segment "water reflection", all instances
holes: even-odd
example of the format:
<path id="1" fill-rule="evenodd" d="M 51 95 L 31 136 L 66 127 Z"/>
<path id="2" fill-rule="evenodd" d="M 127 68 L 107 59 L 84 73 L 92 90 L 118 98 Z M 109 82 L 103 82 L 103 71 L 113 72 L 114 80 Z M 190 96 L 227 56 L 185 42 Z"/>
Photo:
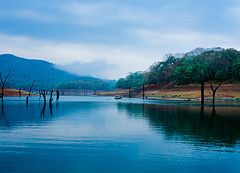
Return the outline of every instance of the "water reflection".
<path id="1" fill-rule="evenodd" d="M 40 116 L 43 117 L 45 116 L 46 108 L 46 102 L 43 103 L 43 108 L 42 108 Z M 51 110 L 50 112 L 52 112 Z"/>
<path id="2" fill-rule="evenodd" d="M 1 106 L 0 119 L 0 126 L 7 126 L 5 127 L 9 126 L 9 124 L 4 111 L 4 105 L 2 102 Z"/>
<path id="3" fill-rule="evenodd" d="M 240 108 L 207 108 L 203 111 L 198 107 L 189 107 L 169 106 L 120 103 L 112 99 L 109 101 L 104 100 L 98 101 L 92 99 L 88 101 L 84 98 L 73 98 L 81 101 L 62 101 L 58 103 L 53 103 L 51 108 L 43 102 L 35 101 L 30 102 L 27 109 L 25 102 L 14 101 L 6 102 L 1 112 L 0 118 L 0 172 L 8 173 L 15 172 L 27 173 L 34 172 L 45 173 L 56 172 L 60 173 L 71 172 L 112 172 L 116 173 L 125 172 L 179 172 L 183 173 L 188 172 L 223 172 L 240 172 L 234 170 L 240 170 L 239 163 L 240 160 L 239 145 L 238 141 L 240 136 L 239 132 L 240 120 L 239 116 Z"/>
<path id="4" fill-rule="evenodd" d="M 8 103 L 6 102 L 1 108 L 0 117 L 1 123 L 0 127 L 12 127 L 18 125 L 22 123 L 27 123 L 40 122 L 40 120 L 44 118 L 44 119 L 48 120 L 49 118 L 53 111 L 51 110 L 48 112 L 52 112 L 50 113 L 46 113 L 46 109 L 51 109 L 46 107 L 46 104 L 42 103 L 36 104 L 38 103 L 30 103 L 27 105 L 21 102 L 22 103 Z"/>
<path id="5" fill-rule="evenodd" d="M 236 144 L 240 137 L 240 108 L 234 107 L 229 108 L 219 107 L 205 107 L 204 110 L 199 107 L 166 106 L 155 105 L 129 104 L 119 103 L 118 106 L 119 111 L 125 111 L 129 116 L 137 118 L 142 118 L 146 119 L 149 123 L 150 127 L 155 131 L 159 133 L 163 133 L 168 139 L 176 139 L 180 137 L 183 140 L 197 144 L 203 143 L 210 145 L 228 145 L 230 146 Z"/>
<path id="6" fill-rule="evenodd" d="M 82 102 L 73 102 L 75 103 L 69 102 L 57 102 L 53 104 L 49 105 L 47 103 L 43 102 L 31 102 L 27 105 L 23 102 L 5 102 L 1 107 L 0 118 L 1 122 L 0 126 L 5 127 L 9 126 L 10 127 L 21 126 L 22 123 L 27 123 L 30 125 L 34 123 L 41 123 L 43 120 L 48 121 L 52 121 L 54 117 L 58 117 L 68 115 L 74 112 L 86 112 L 91 110 L 92 111 L 101 107 L 101 104 Z"/>
<path id="7" fill-rule="evenodd" d="M 227 107 L 205 107 L 204 110 L 199 107 L 190 107 L 176 106 L 162 105 L 140 104 L 118 103 L 116 105 L 119 112 L 127 114 L 129 117 L 133 117 L 137 119 L 143 119 L 153 131 L 164 135 L 168 140 L 181 138 L 181 139 L 195 144 L 220 145 L 228 145 L 230 146 L 236 144 L 240 138 L 240 108 L 234 107 L 229 108 Z M 28 105 L 28 109 L 23 103 L 6 104 L 1 106 L 0 119 L 1 123 L 0 126 L 5 127 L 9 127 L 18 125 L 22 123 L 41 123 L 41 120 L 52 121 L 54 117 L 57 117 L 71 114 L 71 112 L 82 112 L 95 111 L 103 107 L 102 104 L 90 103 L 80 102 L 82 103 L 56 103 L 48 107 L 43 101 L 38 103 L 32 103 Z"/>

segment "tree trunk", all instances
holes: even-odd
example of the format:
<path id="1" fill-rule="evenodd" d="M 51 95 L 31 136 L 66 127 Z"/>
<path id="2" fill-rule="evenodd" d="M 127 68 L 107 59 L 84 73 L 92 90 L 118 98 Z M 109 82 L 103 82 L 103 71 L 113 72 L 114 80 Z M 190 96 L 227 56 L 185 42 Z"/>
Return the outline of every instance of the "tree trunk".
<path id="1" fill-rule="evenodd" d="M 21 90 L 19 88 L 19 97 L 21 97 Z"/>
<path id="2" fill-rule="evenodd" d="M 128 97 L 131 98 L 130 90 L 130 86 L 129 85 L 128 92 Z"/>
<path id="3" fill-rule="evenodd" d="M 201 106 L 204 106 L 204 96 L 205 98 L 204 93 L 204 82 L 201 82 Z"/>
<path id="4" fill-rule="evenodd" d="M 29 97 L 30 97 L 33 86 L 34 86 L 35 80 L 34 80 L 30 88 L 29 93 Z"/>
<path id="5" fill-rule="evenodd" d="M 1 99 L 3 103 L 4 95 L 4 87 L 6 86 L 2 85 L 1 94 Z"/>
<path id="6" fill-rule="evenodd" d="M 1 98 L 3 104 L 4 92 L 5 84 L 7 80 L 10 75 L 11 71 L 10 70 L 5 78 L 4 80 L 1 73 L 0 74 L 0 80 L 2 84 L 2 92 L 1 95 L 2 93 Z"/>
<path id="7" fill-rule="evenodd" d="M 46 95 L 43 95 L 44 103 L 46 103 Z"/>
<path id="8" fill-rule="evenodd" d="M 145 98 L 145 87 L 143 83 L 143 91 L 142 96 L 144 100 Z"/>
<path id="9" fill-rule="evenodd" d="M 209 81 L 210 87 L 212 91 L 213 95 L 212 102 L 213 106 L 215 106 L 215 98 L 216 92 L 221 85 L 222 85 L 223 81 L 224 80 L 220 81 L 221 82 L 217 85 L 218 86 L 214 88 L 213 84 L 214 83 L 210 81 L 210 83 Z"/>
<path id="10" fill-rule="evenodd" d="M 51 107 L 52 106 L 53 96 L 53 90 L 51 90 L 49 101 L 49 106 Z"/>
<path id="11" fill-rule="evenodd" d="M 42 96 L 45 104 L 46 102 L 46 91 L 44 90 L 40 90 L 39 94 L 40 92 L 40 96 L 41 94 Z"/>
<path id="12" fill-rule="evenodd" d="M 215 104 L 215 100 L 216 90 L 213 90 L 213 94 L 212 103 L 214 107 Z"/>
<path id="13" fill-rule="evenodd" d="M 56 100 L 58 101 L 59 100 L 59 96 L 60 96 L 58 89 L 56 92 L 57 97 L 56 95 Z M 96 92 L 95 90 L 95 94 L 96 96 Z"/>

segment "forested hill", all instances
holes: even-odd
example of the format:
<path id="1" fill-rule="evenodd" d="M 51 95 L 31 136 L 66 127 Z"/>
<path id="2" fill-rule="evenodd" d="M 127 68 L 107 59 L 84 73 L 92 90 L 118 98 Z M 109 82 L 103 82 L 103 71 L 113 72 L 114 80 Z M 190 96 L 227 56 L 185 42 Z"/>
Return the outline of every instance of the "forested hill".
<path id="1" fill-rule="evenodd" d="M 129 87 L 133 88 L 137 88 L 142 87 L 143 83 L 148 84 L 162 84 L 171 83 L 177 85 L 183 85 L 187 84 L 207 82 L 212 83 L 221 83 L 225 81 L 240 81 L 240 51 L 233 49 L 214 48 L 210 49 L 202 49 L 199 48 L 187 53 L 182 56 L 183 57 L 178 57 L 173 55 L 169 56 L 163 61 L 154 63 L 147 71 L 130 73 L 126 78 L 122 78 L 118 80 L 116 84 L 117 88 L 121 88 L 125 89 Z"/>
<path id="2" fill-rule="evenodd" d="M 0 57 L 0 72 L 3 77 L 11 70 L 11 73 L 7 83 L 7 87 L 15 88 L 28 89 L 31 85 L 31 84 L 35 79 L 35 84 L 34 89 L 49 89 L 58 88 L 83 89 L 104 90 L 108 90 L 112 89 L 114 85 L 114 81 L 109 81 L 87 76 L 80 76 L 74 75 L 59 69 L 55 68 L 55 65 L 46 61 L 40 60 L 27 59 L 19 57 L 9 54 L 2 54 Z"/>

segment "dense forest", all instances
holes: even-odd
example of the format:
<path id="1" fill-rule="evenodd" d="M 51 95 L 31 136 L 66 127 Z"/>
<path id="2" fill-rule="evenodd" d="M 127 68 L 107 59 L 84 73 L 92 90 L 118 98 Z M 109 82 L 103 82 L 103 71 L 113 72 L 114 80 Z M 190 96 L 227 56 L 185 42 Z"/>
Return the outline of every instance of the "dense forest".
<path id="1" fill-rule="evenodd" d="M 59 89 L 70 89 L 87 90 L 113 90 L 115 87 L 115 81 L 108 80 L 104 80 L 95 78 L 89 78 L 92 80 L 88 80 L 80 81 L 82 80 L 72 81 L 60 84 L 56 87 Z"/>
<path id="2" fill-rule="evenodd" d="M 214 97 L 217 90 L 225 80 L 237 81 L 240 80 L 240 51 L 233 49 L 226 49 L 218 48 L 216 49 L 210 49 L 206 51 L 202 51 L 201 53 L 189 53 L 185 54 L 181 57 L 176 57 L 172 55 L 167 57 L 165 61 L 158 62 L 152 65 L 147 71 L 130 73 L 124 78 L 120 78 L 117 82 L 115 87 L 123 89 L 132 88 L 139 88 L 144 85 L 155 84 L 161 85 L 162 84 L 171 83 L 175 85 L 200 84 L 204 88 L 204 83 L 208 82 L 213 92 Z"/>

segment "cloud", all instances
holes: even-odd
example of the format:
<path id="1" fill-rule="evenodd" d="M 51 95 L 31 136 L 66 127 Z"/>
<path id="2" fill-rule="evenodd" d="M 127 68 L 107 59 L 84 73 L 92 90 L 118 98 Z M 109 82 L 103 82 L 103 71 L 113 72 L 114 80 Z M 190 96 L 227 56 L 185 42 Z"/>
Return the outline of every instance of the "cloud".
<path id="1" fill-rule="evenodd" d="M 78 66 L 83 68 L 83 64 L 89 67 L 85 74 L 92 68 L 91 74 L 105 78 L 114 79 L 121 77 L 132 71 L 145 70 L 154 62 L 162 60 L 165 54 L 170 53 L 182 53 L 187 52 L 197 47 L 214 47 L 218 46 L 228 48 L 235 48 L 240 49 L 240 46 L 237 39 L 227 36 L 215 34 L 204 33 L 193 31 L 162 31 L 137 28 L 129 31 L 129 34 L 134 36 L 137 43 L 135 46 L 128 44 L 124 45 L 96 44 L 91 44 L 64 42 L 48 40 L 43 40 L 25 36 L 17 36 L 0 34 L 0 41 L 5 44 L 0 44 L 0 53 L 12 53 L 24 57 L 39 59 L 43 59 L 62 65 L 70 64 L 76 62 L 82 62 Z M 103 72 L 103 68 L 105 68 L 105 73 Z M 99 68 L 99 70 L 93 69 L 95 68 Z M 142 45 L 138 43 L 145 43 Z M 103 65 L 97 65 L 98 63 Z"/>
<path id="2" fill-rule="evenodd" d="M 39 21 L 44 22 L 54 22 L 57 20 L 52 16 L 48 15 L 38 12 L 30 10 L 25 10 L 27 9 L 23 10 L 15 11 L 15 15 L 18 17 L 22 17 L 28 19 Z"/>
<path id="3" fill-rule="evenodd" d="M 39 22 L 49 23 L 56 22 L 56 18 L 54 16 L 45 14 L 41 12 L 31 10 L 27 9 L 8 10 L 2 10 L 1 8 L 0 17 L 20 18 L 25 19 L 26 19 Z"/>
<path id="4" fill-rule="evenodd" d="M 240 5 L 235 6 L 233 7 L 228 10 L 228 14 L 230 17 L 236 19 L 239 23 L 240 21 Z"/>
<path id="5" fill-rule="evenodd" d="M 165 54 L 170 53 L 178 53 L 187 52 L 198 47 L 214 47 L 218 46 L 227 48 L 232 47 L 239 49 L 240 45 L 238 41 L 239 36 L 238 31 L 239 25 L 238 23 L 240 11 L 237 4 L 237 0 L 226 1 L 222 0 L 209 1 L 205 0 L 199 1 L 186 0 L 182 1 L 176 0 L 151 0 L 147 1 L 131 0 L 116 1 L 112 0 L 99 1 L 93 0 L 83 1 L 71 0 L 67 1 L 63 0 L 44 1 L 34 2 L 23 0 L 23 3 L 7 3 L 1 4 L 0 11 L 0 53 L 12 53 L 21 56 L 39 59 L 40 58 L 62 65 L 77 62 L 81 62 L 78 66 L 88 66 L 94 68 L 97 63 L 102 63 L 106 68 L 106 73 L 92 70 L 91 74 L 98 75 L 108 78 L 116 78 L 121 77 L 132 71 L 145 70 L 154 62 L 162 60 Z"/>
<path id="6" fill-rule="evenodd" d="M 140 40 L 149 44 L 149 46 L 150 46 L 154 47 L 159 46 L 159 48 L 167 49 L 171 51 L 176 51 L 176 50 L 184 52 L 188 51 L 197 47 L 214 47 L 218 46 L 223 47 L 229 47 L 240 48 L 240 46 L 238 43 L 237 39 L 231 37 L 227 35 L 212 33 L 199 32 L 194 30 L 172 30 L 167 31 L 163 30 L 155 30 L 141 29 L 137 28 L 139 29 L 133 29 L 128 31 L 133 35 L 134 35 Z"/>
<path id="7" fill-rule="evenodd" d="M 106 77 L 106 74 L 111 73 L 115 69 L 119 67 L 115 64 L 111 64 L 107 62 L 105 61 L 107 60 L 101 59 L 103 60 L 98 60 L 90 62 L 85 63 L 77 62 L 73 62 L 73 63 L 60 66 L 57 67 L 59 68 L 74 74 L 86 76 L 90 75 L 91 76 L 98 77 L 103 78 L 101 77 Z"/>
<path id="8" fill-rule="evenodd" d="M 16 36 L 6 35 L 0 34 L 0 40 L 5 44 L 0 44 L 0 53 L 12 53 L 17 55 L 23 57 L 38 59 L 43 59 L 59 64 L 68 64 L 72 62 L 79 61 L 83 63 L 90 63 L 96 61 L 103 60 L 103 62 L 116 65 L 115 68 L 108 71 L 102 77 L 113 79 L 128 73 L 128 72 L 138 70 L 145 69 L 153 62 L 151 58 L 148 58 L 151 54 L 146 51 L 140 51 L 136 49 L 129 47 L 122 47 L 110 45 L 90 44 L 82 44 L 51 41 L 49 40 L 41 40 L 28 37 L 24 36 Z"/>
<path id="9" fill-rule="evenodd" d="M 118 1 L 107 1 L 105 2 L 101 1 L 96 2 L 77 2 L 67 3 L 60 6 L 60 8 L 68 15 L 72 15 L 71 20 L 76 22 L 82 24 L 93 26 L 103 26 L 107 24 L 119 23 L 123 23 L 127 24 L 132 25 L 137 23 L 142 25 L 145 24 L 153 24 L 155 25 L 160 23 L 158 22 L 162 22 L 166 21 L 166 14 L 171 8 L 165 4 L 161 6 L 159 6 L 160 10 L 152 9 L 153 11 L 150 12 L 151 9 L 147 9 L 137 5 L 132 5 Z M 178 14 L 178 17 L 184 19 L 192 19 L 193 17 L 183 14 L 182 15 Z M 168 17 L 174 16 L 176 19 L 176 15 L 168 13 Z"/>

